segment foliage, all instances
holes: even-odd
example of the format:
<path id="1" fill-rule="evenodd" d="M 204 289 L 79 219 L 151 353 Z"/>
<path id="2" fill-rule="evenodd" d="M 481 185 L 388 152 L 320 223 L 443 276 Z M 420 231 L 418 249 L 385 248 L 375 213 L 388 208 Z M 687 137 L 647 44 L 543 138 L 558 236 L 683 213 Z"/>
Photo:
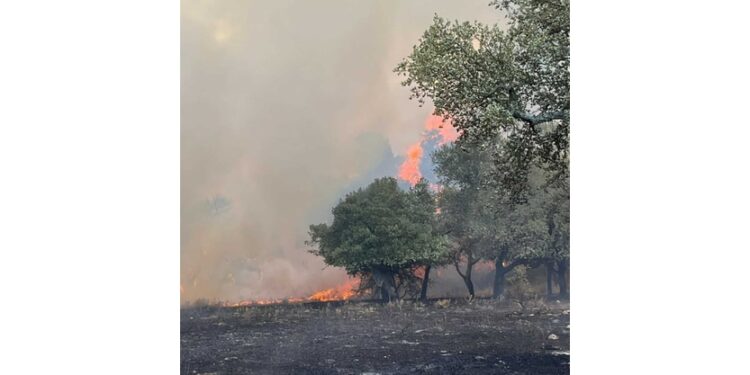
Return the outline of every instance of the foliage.
<path id="1" fill-rule="evenodd" d="M 548 171 L 533 166 L 529 172 L 527 199 L 525 203 L 512 203 L 498 198 L 495 193 L 497 187 L 493 177 L 493 166 L 487 151 L 476 146 L 460 147 L 448 145 L 436 151 L 433 155 L 437 173 L 440 177 L 444 187 L 438 196 L 440 226 L 450 239 L 450 251 L 457 270 L 469 288 L 472 263 L 483 259 L 494 260 L 501 273 L 499 277 L 519 266 L 535 267 L 548 262 L 569 259 L 569 197 L 567 179 L 557 181 L 553 184 L 548 183 Z M 464 272 L 459 267 L 459 263 L 466 264 Z M 496 286 L 502 290 L 502 285 Z"/>
<path id="2" fill-rule="evenodd" d="M 505 294 L 507 298 L 520 304 L 522 309 L 526 309 L 527 304 L 531 301 L 539 299 L 540 296 L 530 283 L 527 276 L 527 267 L 522 265 L 521 265 L 509 273 L 507 281 L 509 285 Z"/>
<path id="3" fill-rule="evenodd" d="M 493 5 L 506 11 L 509 19 L 509 29 L 505 33 L 499 25 L 488 26 L 475 22 L 451 22 L 436 16 L 433 24 L 424 34 L 409 56 L 395 68 L 395 72 L 405 77 L 401 84 L 410 87 L 413 97 L 423 104 L 427 98 L 434 102 L 435 114 L 451 119 L 453 125 L 462 132 L 458 142 L 463 148 L 472 143 L 494 150 L 497 177 L 502 184 L 502 191 L 514 201 L 524 201 L 528 188 L 528 176 L 533 165 L 555 172 L 549 176 L 555 178 L 567 175 L 569 136 L 569 1 L 518 0 L 514 1 L 493 1 Z M 504 147 L 496 147 L 499 138 L 505 139 Z"/>
<path id="4" fill-rule="evenodd" d="M 326 264 L 345 268 L 350 275 L 366 275 L 376 271 L 386 273 L 393 276 L 404 275 L 400 279 L 409 281 L 408 275 L 416 266 L 443 262 L 446 256 L 445 238 L 435 230 L 435 207 L 434 198 L 428 188 L 426 181 L 422 180 L 409 191 L 402 191 L 394 178 L 382 178 L 376 180 L 367 187 L 348 194 L 332 211 L 334 217 L 332 224 L 311 225 L 309 245 L 317 247 L 310 252 L 323 257 Z"/>
<path id="5" fill-rule="evenodd" d="M 490 164 L 488 154 L 480 151 L 472 152 L 465 152 L 453 145 L 447 145 L 434 152 L 433 159 L 442 187 L 438 195 L 438 205 L 440 210 L 439 221 L 440 228 L 454 241 L 456 246 L 467 249 L 472 248 L 480 239 L 486 235 L 485 230 L 486 225 L 483 207 L 486 191 L 483 187 L 486 176 L 486 172 Z"/>

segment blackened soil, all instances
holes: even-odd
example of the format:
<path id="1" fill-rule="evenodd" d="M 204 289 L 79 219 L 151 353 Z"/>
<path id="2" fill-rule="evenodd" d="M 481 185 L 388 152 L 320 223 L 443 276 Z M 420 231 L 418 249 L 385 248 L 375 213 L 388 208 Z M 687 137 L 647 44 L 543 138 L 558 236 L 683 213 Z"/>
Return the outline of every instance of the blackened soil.
<path id="1" fill-rule="evenodd" d="M 290 304 L 232 308 L 207 307 L 183 309 L 181 313 L 181 374 L 487 374 L 569 374 L 569 312 L 566 305 L 550 304 L 521 312 L 504 304 L 486 300 L 473 301 L 443 300 L 425 304 L 409 302 L 385 304 L 363 302 Z"/>

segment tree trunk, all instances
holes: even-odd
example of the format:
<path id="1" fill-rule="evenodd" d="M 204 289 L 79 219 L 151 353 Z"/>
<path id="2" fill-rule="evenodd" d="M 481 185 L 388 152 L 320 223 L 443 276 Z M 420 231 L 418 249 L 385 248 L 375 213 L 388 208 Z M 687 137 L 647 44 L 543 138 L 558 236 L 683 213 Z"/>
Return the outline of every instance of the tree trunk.
<path id="1" fill-rule="evenodd" d="M 398 299 L 398 294 L 397 296 L 393 273 L 385 270 L 374 269 L 372 273 L 373 273 L 373 278 L 375 282 L 376 288 L 380 290 L 381 297 L 384 302 L 389 302 Z"/>
<path id="2" fill-rule="evenodd" d="M 503 266 L 501 259 L 495 259 L 495 274 L 493 286 L 493 298 L 498 298 L 502 296 L 504 292 L 505 282 L 505 277 L 507 270 Z"/>
<path id="3" fill-rule="evenodd" d="M 387 289 L 385 287 L 381 286 L 379 287 L 381 298 L 381 299 L 383 302 L 387 302 L 390 300 Z"/>
<path id="4" fill-rule="evenodd" d="M 471 279 L 470 275 L 466 275 L 468 276 L 464 279 L 464 281 L 468 290 L 469 294 L 472 299 L 475 297 L 475 294 L 473 282 Z"/>
<path id="5" fill-rule="evenodd" d="M 394 276 L 392 273 L 389 278 L 386 280 L 388 289 L 389 297 L 388 302 L 396 300 L 400 299 L 399 298 L 398 292 L 395 283 Z"/>
<path id="6" fill-rule="evenodd" d="M 431 270 L 431 265 L 426 265 L 428 266 L 425 266 L 424 274 L 420 295 L 420 300 L 425 301 L 427 298 L 427 292 L 429 279 L 429 275 Z"/>
<path id="7" fill-rule="evenodd" d="M 546 283 L 546 294 L 548 298 L 552 298 L 553 292 L 552 287 L 552 283 L 554 268 L 553 264 L 548 262 L 546 265 L 546 274 L 547 278 Z"/>
<path id="8" fill-rule="evenodd" d="M 471 300 L 475 297 L 474 285 L 473 284 L 472 277 L 472 273 L 474 264 L 473 261 L 473 257 L 470 256 L 468 259 L 464 280 L 466 286 L 469 293 Z"/>
<path id="9" fill-rule="evenodd" d="M 558 261 L 558 281 L 560 293 L 559 292 L 560 298 L 565 299 L 569 298 L 569 293 L 566 276 L 567 272 L 567 266 L 566 261 Z"/>
<path id="10" fill-rule="evenodd" d="M 472 253 L 468 251 L 467 258 L 466 267 L 464 272 L 462 274 L 460 267 L 460 259 L 457 259 L 454 263 L 457 272 L 464 282 L 466 286 L 469 293 L 470 299 L 474 299 L 475 295 L 474 287 L 472 279 L 472 273 L 473 267 L 477 260 L 474 259 Z"/>

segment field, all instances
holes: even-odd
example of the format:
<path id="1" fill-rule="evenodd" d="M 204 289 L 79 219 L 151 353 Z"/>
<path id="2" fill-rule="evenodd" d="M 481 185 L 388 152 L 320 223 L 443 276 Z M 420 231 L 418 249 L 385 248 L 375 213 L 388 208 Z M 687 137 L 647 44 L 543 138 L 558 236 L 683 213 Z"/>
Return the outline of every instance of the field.
<path id="1" fill-rule="evenodd" d="M 502 374 L 569 374 L 569 312 L 567 303 L 551 302 L 523 310 L 516 304 L 486 300 L 455 300 L 434 300 L 427 303 L 403 302 L 384 304 L 373 302 L 330 302 L 234 307 L 207 306 L 181 309 L 181 374 Z"/>

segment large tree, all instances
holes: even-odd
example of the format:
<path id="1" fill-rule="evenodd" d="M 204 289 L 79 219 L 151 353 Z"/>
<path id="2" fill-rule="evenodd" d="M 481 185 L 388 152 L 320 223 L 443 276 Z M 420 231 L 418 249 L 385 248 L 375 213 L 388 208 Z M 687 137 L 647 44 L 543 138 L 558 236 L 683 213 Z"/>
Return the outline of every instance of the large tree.
<path id="1" fill-rule="evenodd" d="M 371 287 L 385 300 L 399 299 L 398 289 L 401 283 L 413 280 L 416 269 L 443 262 L 446 257 L 445 238 L 437 232 L 435 226 L 435 206 L 434 199 L 424 180 L 408 191 L 401 190 L 394 178 L 377 179 L 365 188 L 350 193 L 332 210 L 333 222 L 329 224 L 310 225 L 310 239 L 307 243 L 315 247 L 311 252 L 322 257 L 326 264 L 345 268 L 347 273 L 372 281 Z"/>
<path id="2" fill-rule="evenodd" d="M 429 98 L 435 107 L 435 114 L 449 118 L 462 133 L 457 143 L 463 146 L 474 143 L 494 148 L 497 177 L 502 186 L 501 191 L 514 202 L 525 200 L 528 190 L 528 175 L 534 165 L 554 172 L 549 175 L 551 179 L 565 178 L 568 172 L 569 126 L 569 0 L 525 0 L 503 1 L 496 0 L 491 4 L 504 10 L 509 22 L 507 32 L 499 25 L 488 26 L 475 22 L 451 22 L 436 16 L 433 24 L 424 34 L 409 56 L 396 67 L 395 71 L 404 77 L 402 84 L 410 87 L 412 94 L 422 104 Z M 499 135 L 507 141 L 504 147 L 493 147 Z"/>

